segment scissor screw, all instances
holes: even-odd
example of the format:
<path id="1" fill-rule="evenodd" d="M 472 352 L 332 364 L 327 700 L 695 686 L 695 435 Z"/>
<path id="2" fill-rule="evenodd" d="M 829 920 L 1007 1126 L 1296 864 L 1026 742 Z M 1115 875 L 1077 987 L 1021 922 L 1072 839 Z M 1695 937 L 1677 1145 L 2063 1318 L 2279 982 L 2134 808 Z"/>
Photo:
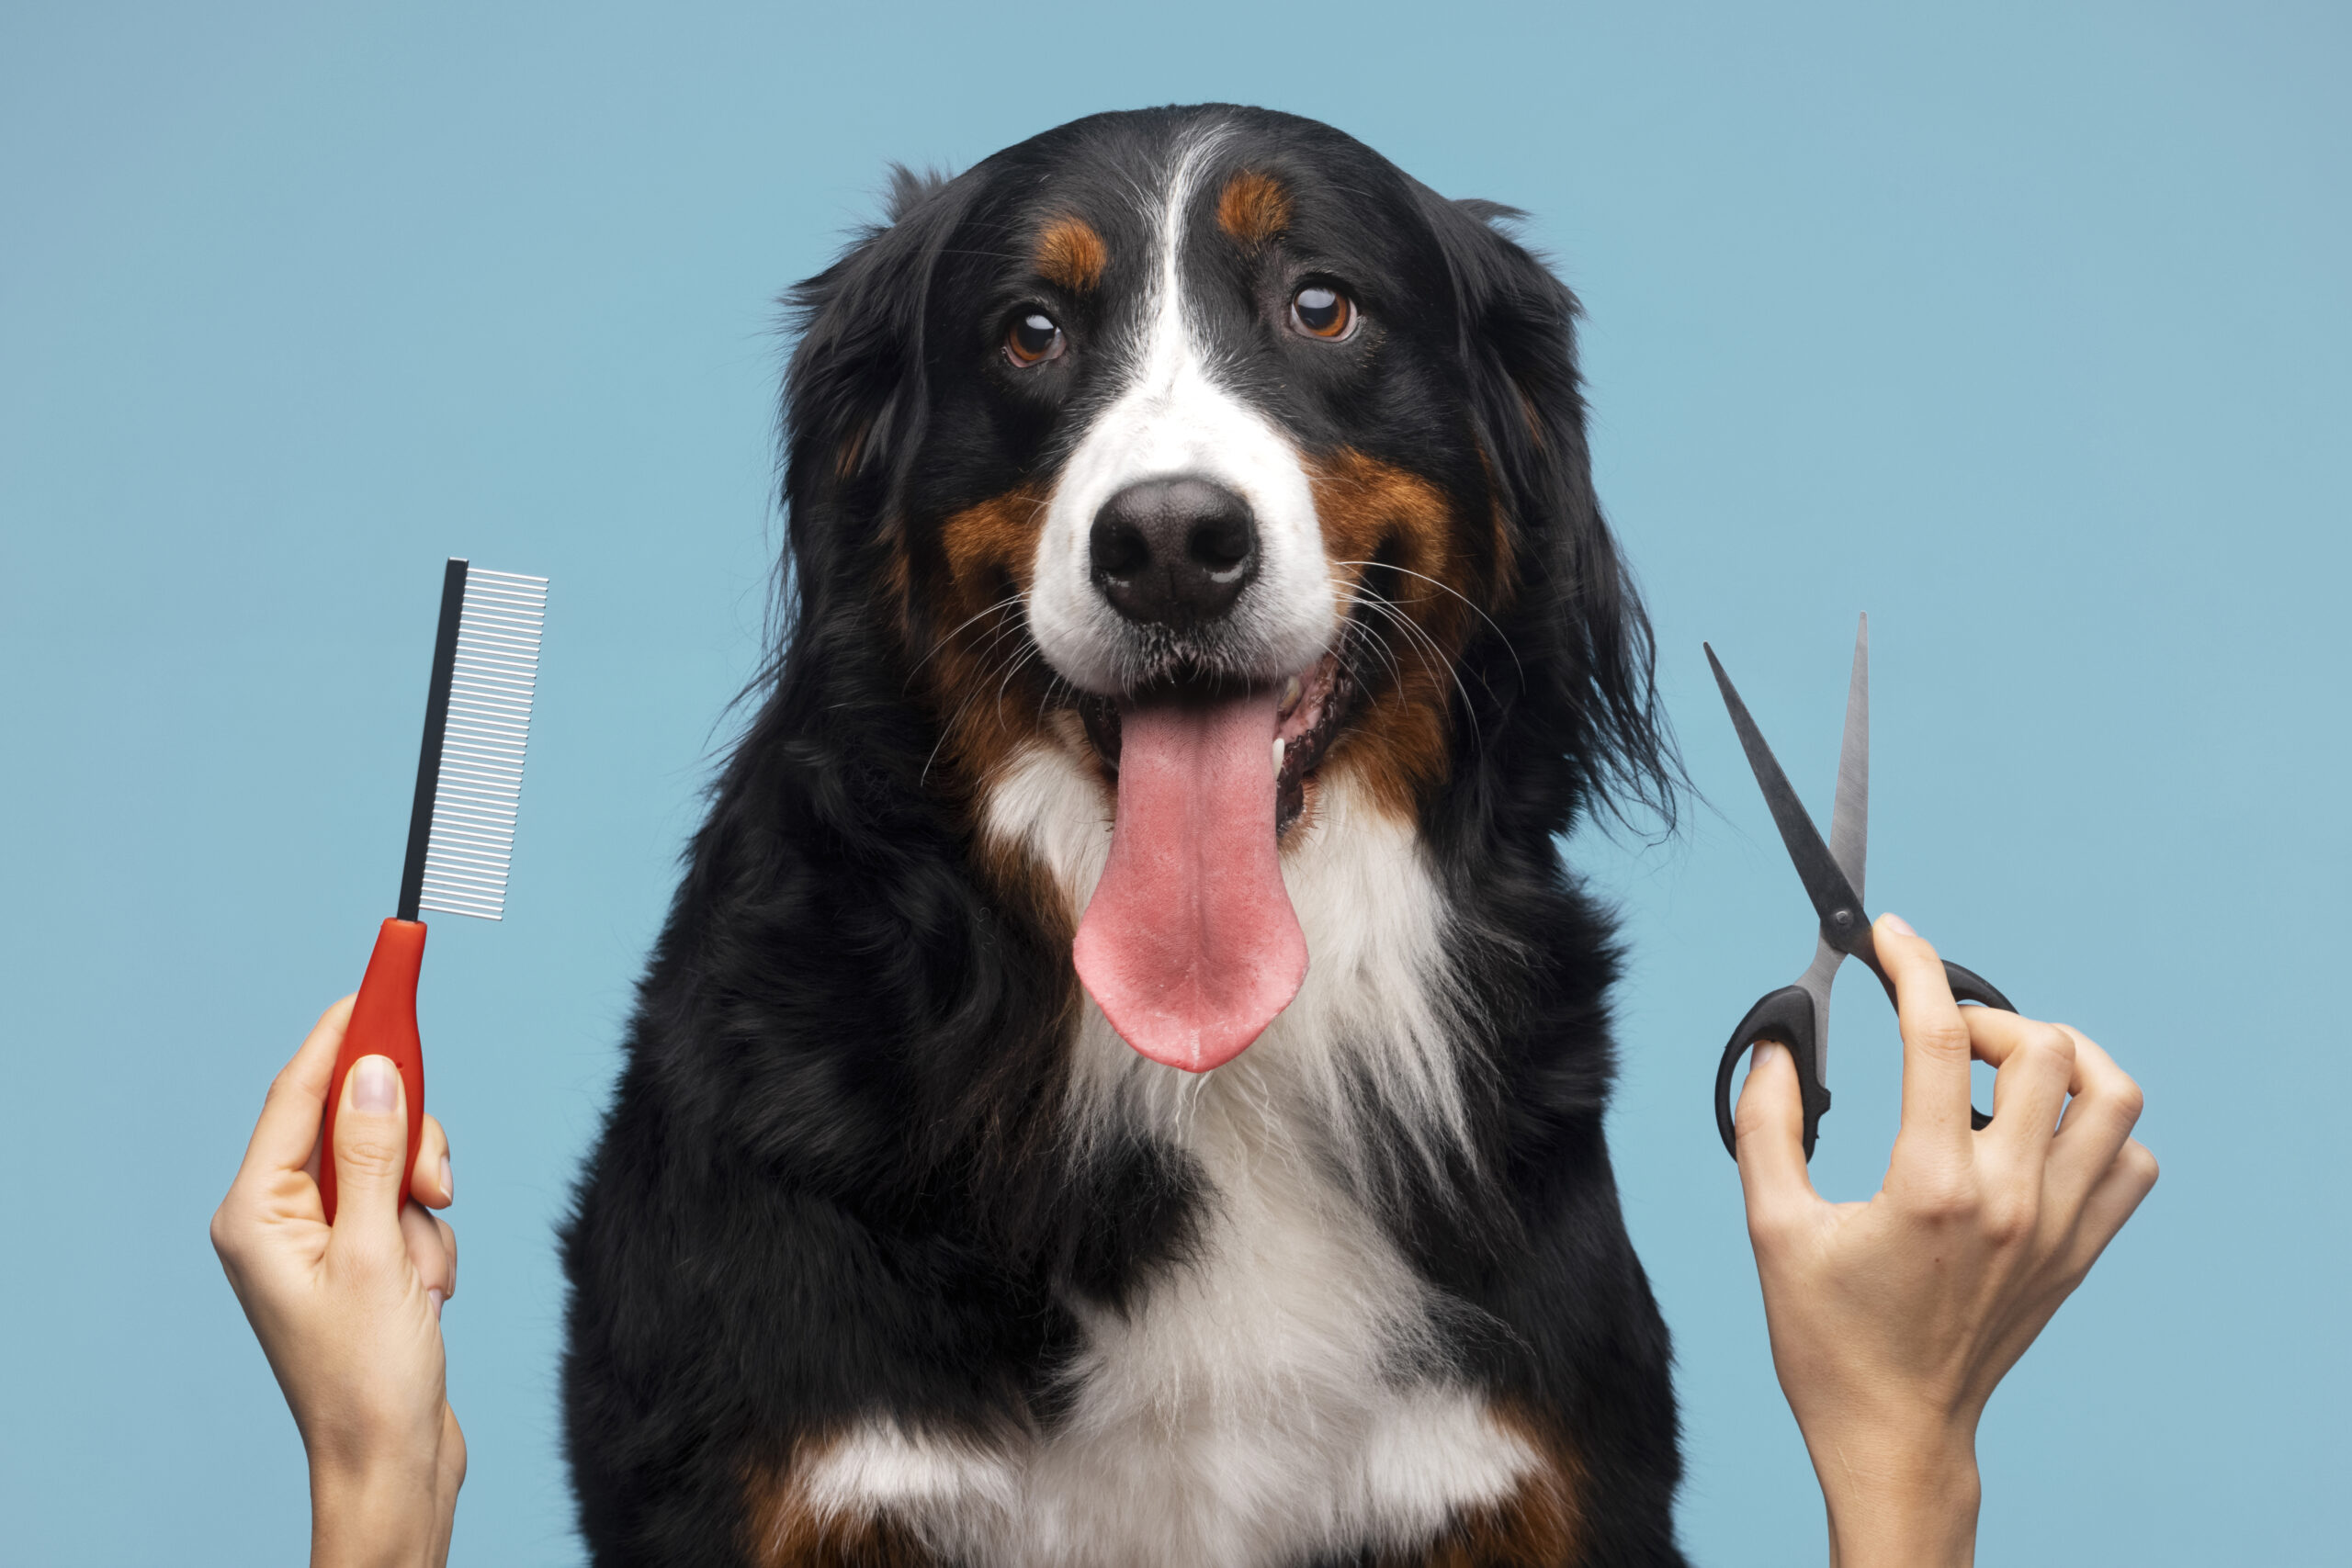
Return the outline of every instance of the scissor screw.
<path id="1" fill-rule="evenodd" d="M 1849 930 L 1855 920 L 1851 910 L 1840 908 L 1834 913 L 1834 922 L 1842 931 Z"/>

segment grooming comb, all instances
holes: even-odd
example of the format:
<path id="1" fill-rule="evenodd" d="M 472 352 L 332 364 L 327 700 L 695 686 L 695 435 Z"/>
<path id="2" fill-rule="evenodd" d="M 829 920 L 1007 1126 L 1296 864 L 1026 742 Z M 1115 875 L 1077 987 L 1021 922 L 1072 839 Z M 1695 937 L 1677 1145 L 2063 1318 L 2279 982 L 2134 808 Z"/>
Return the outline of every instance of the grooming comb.
<path id="1" fill-rule="evenodd" d="M 358 1058 L 379 1054 L 394 1061 L 406 1089 L 407 1160 L 413 1166 L 420 1144 L 425 1091 L 414 1000 L 427 927 L 418 918 L 425 910 L 499 920 L 503 914 L 542 632 L 547 579 L 470 569 L 464 558 L 447 563 L 418 773 L 397 913 L 381 925 L 331 1079 L 322 1136 L 319 1181 L 329 1224 L 337 1210 L 333 1134 L 345 1077 Z"/>

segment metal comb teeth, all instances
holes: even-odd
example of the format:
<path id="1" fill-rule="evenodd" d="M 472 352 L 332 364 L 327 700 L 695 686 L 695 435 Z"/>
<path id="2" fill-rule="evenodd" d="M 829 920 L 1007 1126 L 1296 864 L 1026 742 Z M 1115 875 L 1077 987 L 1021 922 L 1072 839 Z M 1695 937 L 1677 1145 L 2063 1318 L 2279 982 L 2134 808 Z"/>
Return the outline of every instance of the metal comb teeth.
<path id="1" fill-rule="evenodd" d="M 451 560 L 445 586 L 444 622 L 435 661 L 435 699 L 447 681 L 443 727 L 436 738 L 430 705 L 417 807 L 430 823 L 421 844 L 413 820 L 411 878 L 404 878 L 403 904 L 413 896 L 416 908 L 496 920 L 503 916 L 542 634 L 548 585 L 546 578 L 470 569 L 464 561 Z M 459 593 L 453 631 L 449 592 Z"/>

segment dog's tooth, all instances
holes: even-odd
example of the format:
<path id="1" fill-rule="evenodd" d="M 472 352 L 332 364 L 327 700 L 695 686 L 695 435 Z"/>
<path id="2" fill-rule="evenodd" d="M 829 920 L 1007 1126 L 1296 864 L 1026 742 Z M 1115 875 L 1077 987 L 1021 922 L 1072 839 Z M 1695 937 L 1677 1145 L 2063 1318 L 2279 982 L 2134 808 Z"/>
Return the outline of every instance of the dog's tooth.
<path id="1" fill-rule="evenodd" d="M 1273 740 L 1272 750 L 1273 772 L 1278 778 L 1283 764 L 1286 744 L 1284 739 L 1278 737 Z"/>
<path id="2" fill-rule="evenodd" d="M 1288 681 L 1283 692 L 1279 706 L 1280 716 L 1286 716 L 1295 708 L 1303 694 L 1303 685 L 1300 678 L 1295 674 Z"/>

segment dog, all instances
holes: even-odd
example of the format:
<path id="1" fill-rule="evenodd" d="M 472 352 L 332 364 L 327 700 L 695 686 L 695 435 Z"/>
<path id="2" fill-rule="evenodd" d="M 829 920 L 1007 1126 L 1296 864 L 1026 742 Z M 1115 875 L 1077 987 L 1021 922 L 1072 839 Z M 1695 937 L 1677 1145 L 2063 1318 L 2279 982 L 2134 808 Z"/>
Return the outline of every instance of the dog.
<path id="1" fill-rule="evenodd" d="M 1671 1513 L 1680 1466 L 1667 1332 L 1625 1232 L 1604 1139 L 1612 928 L 1561 863 L 1560 837 L 1591 814 L 1672 803 L 1679 775 L 1655 700 L 1649 626 L 1593 494 L 1569 290 L 1510 234 L 1512 209 L 1440 197 L 1333 128 L 1253 107 L 1210 106 L 1098 115 L 1036 136 L 950 179 L 897 173 L 886 220 L 791 296 L 799 333 L 785 382 L 786 626 L 755 713 L 724 768 L 643 983 L 616 1096 L 561 1238 L 570 1288 L 563 1397 L 581 1532 L 598 1564 L 1148 1568 L 1680 1563 Z"/>

